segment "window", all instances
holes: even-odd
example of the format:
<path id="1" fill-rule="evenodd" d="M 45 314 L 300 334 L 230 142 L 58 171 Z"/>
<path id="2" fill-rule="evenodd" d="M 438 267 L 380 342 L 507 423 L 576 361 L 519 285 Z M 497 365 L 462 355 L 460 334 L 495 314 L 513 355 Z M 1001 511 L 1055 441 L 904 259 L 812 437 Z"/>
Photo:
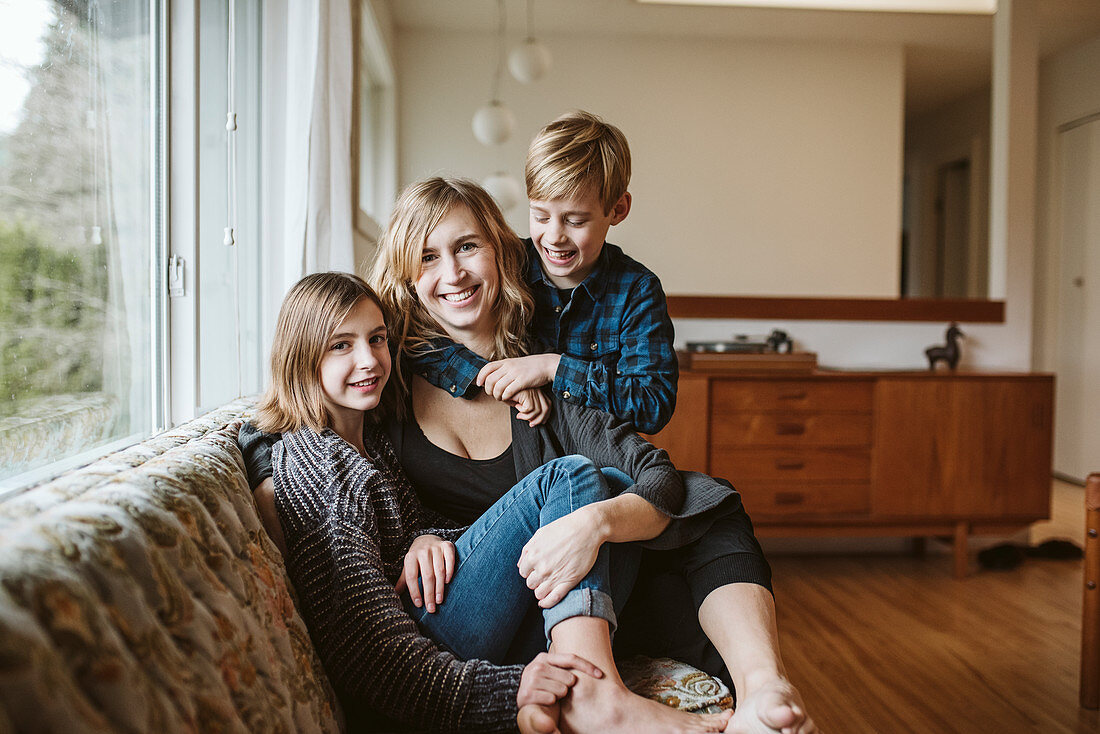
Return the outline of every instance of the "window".
<path id="1" fill-rule="evenodd" d="M 159 188 L 158 75 L 154 61 L 159 55 L 156 6 L 147 0 L 21 0 L 0 5 L 0 490 L 18 486 L 150 433 L 164 421 L 159 393 L 163 306 L 157 277 L 160 221 L 155 214 Z"/>

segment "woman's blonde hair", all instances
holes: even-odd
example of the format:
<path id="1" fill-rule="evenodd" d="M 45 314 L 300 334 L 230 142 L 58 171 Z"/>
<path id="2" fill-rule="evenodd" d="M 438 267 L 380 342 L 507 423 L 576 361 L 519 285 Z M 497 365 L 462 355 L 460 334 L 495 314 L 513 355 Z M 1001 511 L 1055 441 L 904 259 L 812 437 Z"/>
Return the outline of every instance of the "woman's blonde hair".
<path id="1" fill-rule="evenodd" d="M 358 276 L 341 272 L 324 272 L 305 276 L 290 289 L 283 301 L 278 318 L 271 351 L 271 384 L 258 405 L 253 424 L 262 431 L 276 433 L 295 431 L 305 426 L 319 432 L 331 423 L 331 415 L 325 406 L 320 374 L 320 366 L 331 336 L 355 306 L 365 298 L 377 305 L 385 318 L 386 310 L 376 293 Z"/>
<path id="2" fill-rule="evenodd" d="M 415 283 L 421 272 L 422 255 L 428 236 L 449 213 L 459 206 L 468 209 L 493 251 L 500 278 L 500 287 L 496 303 L 490 306 L 498 318 L 494 331 L 492 354 L 480 355 L 491 360 L 525 355 L 525 332 L 533 311 L 533 301 L 524 281 L 526 260 L 522 241 L 509 227 L 494 199 L 478 184 L 467 179 L 432 177 L 411 184 L 401 193 L 371 269 L 370 280 L 391 317 L 390 336 L 397 339 L 398 348 L 394 370 L 401 395 L 396 402 L 400 411 L 407 386 L 401 364 L 402 354 L 411 355 L 431 350 L 435 339 L 448 338 L 417 297 Z"/>
<path id="3" fill-rule="evenodd" d="M 542 128 L 530 144 L 525 162 L 525 180 L 528 199 L 545 201 L 573 198 L 590 190 L 595 193 L 604 209 L 604 215 L 608 214 L 627 190 L 631 175 L 631 155 L 625 135 L 616 127 L 589 112 L 578 110 L 562 115 Z"/>

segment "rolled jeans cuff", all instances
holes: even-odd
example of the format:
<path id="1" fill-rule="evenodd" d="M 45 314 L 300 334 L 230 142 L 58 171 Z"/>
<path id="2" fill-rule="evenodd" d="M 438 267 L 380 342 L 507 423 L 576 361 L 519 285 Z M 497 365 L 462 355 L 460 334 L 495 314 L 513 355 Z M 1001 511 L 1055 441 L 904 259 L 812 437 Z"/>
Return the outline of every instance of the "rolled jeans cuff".
<path id="1" fill-rule="evenodd" d="M 617 621 L 611 596 L 605 592 L 596 588 L 573 588 L 558 604 L 551 608 L 543 611 L 545 636 L 549 644 L 552 628 L 558 623 L 570 618 L 580 616 L 598 617 L 606 620 L 609 625 L 609 633 L 613 636 L 617 626 Z"/>

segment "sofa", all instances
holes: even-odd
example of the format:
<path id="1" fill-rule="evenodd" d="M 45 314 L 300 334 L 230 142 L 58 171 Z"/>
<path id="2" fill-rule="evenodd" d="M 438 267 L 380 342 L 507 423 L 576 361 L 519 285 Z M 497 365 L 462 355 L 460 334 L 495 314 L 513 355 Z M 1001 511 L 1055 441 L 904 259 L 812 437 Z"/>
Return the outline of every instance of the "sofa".
<path id="1" fill-rule="evenodd" d="M 0 503 L 0 731 L 89 732 L 336 732 L 344 730 L 342 711 L 294 602 L 294 594 L 280 554 L 264 530 L 250 493 L 235 436 L 253 401 L 244 398 Z M 636 691 L 686 710 L 715 710 L 732 705 L 728 689 L 719 681 L 673 661 L 625 660 L 624 676 Z"/>

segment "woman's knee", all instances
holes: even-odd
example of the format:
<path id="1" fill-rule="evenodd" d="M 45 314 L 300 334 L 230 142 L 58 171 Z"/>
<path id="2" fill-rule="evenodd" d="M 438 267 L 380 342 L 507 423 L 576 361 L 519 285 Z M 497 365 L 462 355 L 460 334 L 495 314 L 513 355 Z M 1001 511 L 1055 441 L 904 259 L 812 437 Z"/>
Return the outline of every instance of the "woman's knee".
<path id="1" fill-rule="evenodd" d="M 555 498 L 562 500 L 568 499 L 569 506 L 577 506 L 607 499 L 611 494 L 606 481 L 597 466 L 589 458 L 579 455 L 569 455 L 551 460 L 539 468 L 540 479 L 537 483 L 541 497 L 541 505 L 545 506 Z"/>

